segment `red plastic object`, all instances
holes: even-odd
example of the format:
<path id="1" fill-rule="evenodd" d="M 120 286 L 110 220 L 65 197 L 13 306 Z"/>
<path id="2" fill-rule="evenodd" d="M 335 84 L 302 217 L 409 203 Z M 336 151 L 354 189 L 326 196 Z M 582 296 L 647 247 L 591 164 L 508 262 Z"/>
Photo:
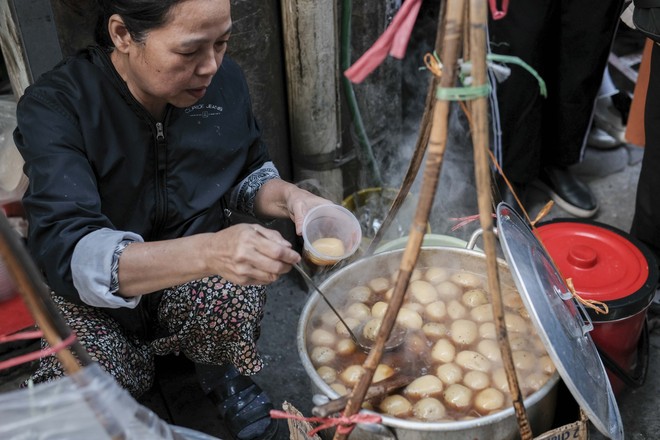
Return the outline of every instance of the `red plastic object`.
<path id="1" fill-rule="evenodd" d="M 0 205 L 0 208 L 3 212 L 6 217 L 25 217 L 25 212 L 21 201 L 16 201 Z"/>
<path id="2" fill-rule="evenodd" d="M 12 282 L 11 287 L 8 291 L 14 294 L 6 295 L 0 295 L 0 335 L 8 335 L 34 325 L 34 321 L 29 311 Z M 23 204 L 19 201 L 4 204 L 0 204 L 0 209 L 6 217 L 18 217 L 25 218 L 25 214 Z M 0 258 L 0 284 L 0 292 L 6 292 L 6 283 L 10 283 L 9 274 L 3 262 Z"/>
<path id="3" fill-rule="evenodd" d="M 489 0 L 489 5 L 493 20 L 497 20 L 501 19 L 505 17 L 508 11 L 509 4 L 509 0 L 502 0 L 502 9 L 497 9 L 497 0 Z"/>
<path id="4" fill-rule="evenodd" d="M 536 227 L 536 233 L 564 277 L 572 280 L 577 294 L 583 298 L 605 302 L 610 310 L 605 316 L 587 308 L 594 325 L 591 335 L 596 346 L 610 357 L 623 371 L 631 372 L 635 369 L 639 354 L 639 346 L 648 307 L 654 296 L 658 278 L 657 262 L 649 250 L 642 244 L 627 234 L 615 228 L 595 222 L 579 220 L 555 220 Z M 614 393 L 618 394 L 626 387 L 623 381 L 608 369 L 607 371 Z"/>
<path id="5" fill-rule="evenodd" d="M 34 325 L 35 323 L 33 318 L 22 299 L 18 294 L 10 299 L 0 302 L 0 335 L 9 335 Z"/>
<path id="6" fill-rule="evenodd" d="M 416 18 L 421 7 L 421 0 L 406 0 L 402 5 L 385 31 L 367 51 L 344 72 L 345 76 L 353 83 L 360 83 L 375 69 L 384 61 L 388 54 L 396 58 L 402 59 L 405 55 L 406 50 L 415 22 Z"/>

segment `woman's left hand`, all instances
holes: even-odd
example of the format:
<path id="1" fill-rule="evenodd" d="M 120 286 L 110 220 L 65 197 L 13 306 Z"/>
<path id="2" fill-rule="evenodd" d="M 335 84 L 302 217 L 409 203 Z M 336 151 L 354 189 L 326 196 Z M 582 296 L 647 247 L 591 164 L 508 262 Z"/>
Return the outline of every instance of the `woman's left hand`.
<path id="1" fill-rule="evenodd" d="M 316 206 L 327 204 L 332 204 L 333 202 L 280 179 L 272 179 L 263 184 L 258 192 L 255 203 L 255 210 L 258 215 L 271 218 L 276 217 L 288 217 L 294 222 L 297 235 L 302 235 L 302 227 L 304 218 L 308 211 Z"/>
<path id="2" fill-rule="evenodd" d="M 308 211 L 317 206 L 327 204 L 332 204 L 332 202 L 301 189 L 302 194 L 296 194 L 287 205 L 288 205 L 289 214 L 292 221 L 294 222 L 297 236 L 302 234 L 303 221 Z"/>

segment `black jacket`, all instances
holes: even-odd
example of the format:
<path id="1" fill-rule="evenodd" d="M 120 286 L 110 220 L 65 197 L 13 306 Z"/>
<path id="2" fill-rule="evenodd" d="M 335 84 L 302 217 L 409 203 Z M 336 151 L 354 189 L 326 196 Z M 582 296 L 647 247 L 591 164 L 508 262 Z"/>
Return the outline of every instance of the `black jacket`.
<path id="1" fill-rule="evenodd" d="M 26 161 L 24 169 L 31 182 L 23 200 L 29 223 L 28 243 L 31 253 L 54 291 L 72 301 L 80 302 L 72 281 L 70 266 L 72 253 L 79 239 L 100 227 L 139 233 L 147 241 L 166 239 L 219 230 L 224 226 L 225 196 L 231 188 L 269 159 L 252 112 L 247 84 L 239 67 L 226 56 L 205 96 L 196 105 L 186 108 L 169 107 L 163 123 L 157 121 L 133 98 L 124 82 L 114 69 L 107 53 L 97 47 L 92 47 L 62 62 L 26 90 L 17 107 L 18 126 L 14 134 L 16 145 Z"/>

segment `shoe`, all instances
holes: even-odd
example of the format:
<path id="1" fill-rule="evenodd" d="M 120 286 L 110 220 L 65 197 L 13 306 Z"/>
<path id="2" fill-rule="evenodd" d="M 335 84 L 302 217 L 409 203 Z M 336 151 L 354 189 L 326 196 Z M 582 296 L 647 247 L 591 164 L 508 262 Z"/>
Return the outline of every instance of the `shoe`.
<path id="1" fill-rule="evenodd" d="M 241 375 L 236 368 L 231 365 L 218 366 L 202 364 L 196 364 L 197 375 L 201 386 L 206 395 L 218 409 L 221 417 L 234 439 L 239 440 L 267 440 L 275 438 L 278 432 L 279 424 L 278 420 L 270 418 L 270 412 L 274 407 L 268 396 L 250 377 Z"/>
<path id="2" fill-rule="evenodd" d="M 523 211 L 514 194 L 515 194 L 524 206 L 527 192 L 527 185 L 510 182 L 512 187 L 512 188 L 509 187 L 503 177 L 499 174 L 494 177 L 495 187 L 493 190 L 493 199 L 496 206 L 500 202 L 504 202 L 517 212 L 523 215 Z"/>
<path id="3" fill-rule="evenodd" d="M 624 124 L 621 112 L 615 107 L 611 97 L 607 97 L 603 98 L 598 98 L 594 108 L 593 125 L 601 129 L 617 140 L 621 144 L 626 142 L 625 137 L 626 125 Z"/>
<path id="4" fill-rule="evenodd" d="M 538 179 L 534 181 L 534 186 L 543 192 L 562 208 L 569 213 L 577 217 L 584 218 L 592 217 L 598 211 L 598 204 L 593 194 L 588 186 L 584 183 L 576 178 L 567 168 L 553 167 L 544 167 L 541 172 Z"/>
<path id="5" fill-rule="evenodd" d="M 620 141 L 616 139 L 604 130 L 594 125 L 590 129 L 587 140 L 587 144 L 592 147 L 600 149 L 613 149 L 623 144 Z"/>

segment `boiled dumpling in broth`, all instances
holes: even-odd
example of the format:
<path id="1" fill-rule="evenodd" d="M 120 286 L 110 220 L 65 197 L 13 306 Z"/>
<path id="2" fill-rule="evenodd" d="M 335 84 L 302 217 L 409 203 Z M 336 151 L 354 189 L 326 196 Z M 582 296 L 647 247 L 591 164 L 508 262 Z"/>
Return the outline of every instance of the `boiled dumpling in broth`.
<path id="1" fill-rule="evenodd" d="M 331 237 L 326 237 L 315 240 L 312 244 L 312 247 L 319 253 L 326 256 L 337 257 L 342 257 L 345 253 L 345 248 L 343 243 L 340 239 Z"/>
<path id="2" fill-rule="evenodd" d="M 383 354 L 383 362 L 374 374 L 372 383 L 394 375 L 405 375 L 412 378 L 406 390 L 373 402 L 376 410 L 395 417 L 425 421 L 464 420 L 481 416 L 507 408 L 511 401 L 494 320 L 491 298 L 484 276 L 453 268 L 433 267 L 419 271 L 419 276 L 411 280 L 395 323 L 406 330 L 406 337 L 401 347 Z M 366 353 L 355 346 L 345 329 L 335 317 L 326 316 L 326 310 L 321 308 L 308 335 L 310 359 L 325 383 L 330 384 L 335 391 L 341 386 L 349 390 L 356 385 Z M 526 396 L 541 388 L 555 372 L 555 367 L 527 314 L 522 313 L 524 308 L 515 287 L 504 286 L 502 290 L 506 296 L 505 317 L 508 339 L 522 392 Z M 341 310 L 343 316 L 360 336 L 372 341 L 377 339 L 393 288 L 391 272 L 379 267 L 376 274 L 367 274 L 355 284 L 348 284 L 345 290 L 347 301 Z"/>

